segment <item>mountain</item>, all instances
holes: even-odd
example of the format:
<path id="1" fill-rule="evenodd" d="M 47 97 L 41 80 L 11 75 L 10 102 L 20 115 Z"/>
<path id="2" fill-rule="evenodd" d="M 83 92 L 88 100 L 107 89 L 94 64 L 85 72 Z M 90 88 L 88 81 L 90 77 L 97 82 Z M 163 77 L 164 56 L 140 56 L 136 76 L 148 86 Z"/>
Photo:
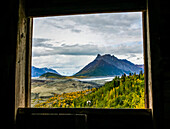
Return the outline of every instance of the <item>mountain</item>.
<path id="1" fill-rule="evenodd" d="M 41 78 L 45 77 L 46 78 L 64 78 L 64 76 L 54 73 L 48 72 L 43 74 L 39 77 Z"/>
<path id="2" fill-rule="evenodd" d="M 138 67 L 144 69 L 144 65 L 135 65 Z"/>
<path id="3" fill-rule="evenodd" d="M 84 68 L 74 75 L 75 76 L 110 76 L 121 75 L 125 73 L 127 74 L 132 73 L 138 73 L 142 70 L 143 72 L 143 69 L 137 66 L 131 62 L 125 59 L 119 59 L 113 55 L 111 56 L 110 54 L 106 54 L 102 56 L 99 54 L 98 54 L 95 60 L 90 63 L 84 67 Z"/>
<path id="4" fill-rule="evenodd" d="M 45 73 L 50 72 L 50 73 L 54 73 L 58 75 L 60 75 L 58 72 L 52 69 L 48 68 L 39 68 L 32 66 L 31 71 L 31 77 L 38 77 Z"/>

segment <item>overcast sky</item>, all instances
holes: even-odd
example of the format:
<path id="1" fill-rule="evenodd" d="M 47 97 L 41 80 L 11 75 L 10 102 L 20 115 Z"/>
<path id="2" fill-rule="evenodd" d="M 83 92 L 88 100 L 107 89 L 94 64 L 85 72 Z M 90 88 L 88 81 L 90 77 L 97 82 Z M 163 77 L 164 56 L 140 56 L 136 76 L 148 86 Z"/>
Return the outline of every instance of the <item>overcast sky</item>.
<path id="1" fill-rule="evenodd" d="M 143 51 L 142 18 L 142 12 L 137 12 L 135 13 L 112 13 L 96 14 L 80 15 L 60 16 L 52 17 L 34 18 L 33 23 L 33 32 L 32 61 L 32 65 L 38 67 L 46 67 L 54 69 L 58 72 L 63 75 L 71 75 L 77 72 L 85 66 L 96 58 L 97 54 L 109 54 L 114 55 L 120 59 L 126 59 L 130 61 L 135 64 L 143 64 Z"/>

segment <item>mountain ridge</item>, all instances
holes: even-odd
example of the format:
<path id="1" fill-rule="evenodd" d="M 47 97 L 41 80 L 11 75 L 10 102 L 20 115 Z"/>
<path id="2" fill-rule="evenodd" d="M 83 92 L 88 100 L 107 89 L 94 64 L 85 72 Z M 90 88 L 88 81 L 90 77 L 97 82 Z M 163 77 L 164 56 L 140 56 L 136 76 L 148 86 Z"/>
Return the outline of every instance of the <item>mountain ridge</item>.
<path id="1" fill-rule="evenodd" d="M 109 54 L 102 55 L 98 54 L 94 61 L 91 62 L 78 72 L 73 76 L 111 76 L 120 75 L 126 73 L 126 74 L 133 73 L 138 73 L 142 70 L 143 72 L 143 69 L 137 66 L 131 62 L 125 59 L 119 59 L 113 55 L 112 56 Z"/>
<path id="2" fill-rule="evenodd" d="M 31 69 L 31 77 L 38 77 L 42 75 L 43 74 L 48 73 L 46 72 L 54 73 L 58 75 L 60 75 L 58 72 L 50 68 L 45 68 L 47 67 L 42 68 L 38 68 L 34 66 L 32 66 Z"/>
<path id="3" fill-rule="evenodd" d="M 88 64 L 83 68 L 75 74 L 72 76 L 69 77 L 91 77 L 108 76 L 117 76 L 121 75 L 125 73 L 127 74 L 132 73 L 140 73 L 140 71 L 144 72 L 144 65 L 138 65 L 134 64 L 131 62 L 125 59 L 119 59 L 113 55 L 108 54 L 102 55 L 98 54 L 94 60 Z M 52 69 L 46 68 L 37 68 L 33 66 L 32 67 L 32 74 L 31 72 L 32 77 L 46 77 L 48 78 L 53 76 L 55 78 L 66 78 L 66 76 L 63 76 L 61 75 L 56 71 Z M 56 77 L 55 75 L 56 73 Z M 50 74 L 51 73 L 53 74 Z"/>

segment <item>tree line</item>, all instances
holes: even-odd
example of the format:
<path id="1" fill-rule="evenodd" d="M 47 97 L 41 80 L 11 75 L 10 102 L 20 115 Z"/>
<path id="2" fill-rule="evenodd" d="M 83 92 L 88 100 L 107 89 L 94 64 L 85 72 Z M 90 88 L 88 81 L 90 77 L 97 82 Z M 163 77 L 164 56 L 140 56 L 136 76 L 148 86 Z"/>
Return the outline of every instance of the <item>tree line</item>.
<path id="1" fill-rule="evenodd" d="M 141 71 L 140 74 L 131 74 L 127 75 L 125 74 L 121 76 L 122 77 L 117 76 L 111 81 L 110 82 L 106 82 L 103 87 L 89 89 L 82 91 L 68 93 L 64 93 L 60 95 L 56 95 L 45 102 L 35 105 L 35 107 L 53 107 L 74 108 L 145 108 L 144 91 L 144 75 Z"/>

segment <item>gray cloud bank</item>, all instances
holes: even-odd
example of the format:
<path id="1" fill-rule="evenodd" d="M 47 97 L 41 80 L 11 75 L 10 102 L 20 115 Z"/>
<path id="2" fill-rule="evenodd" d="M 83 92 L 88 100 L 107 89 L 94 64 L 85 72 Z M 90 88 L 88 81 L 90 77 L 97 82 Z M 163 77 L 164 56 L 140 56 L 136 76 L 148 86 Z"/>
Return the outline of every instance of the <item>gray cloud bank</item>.
<path id="1" fill-rule="evenodd" d="M 51 44 L 46 43 L 46 41 L 51 41 L 48 39 L 34 39 L 34 43 L 32 43 L 37 45 L 33 45 L 33 56 L 40 56 L 57 55 L 91 55 L 104 54 L 109 53 L 118 55 L 123 55 L 131 53 L 142 53 L 142 44 L 140 43 L 133 43 L 129 45 L 127 44 L 121 44 L 114 46 L 115 45 L 110 46 L 110 45 L 108 46 L 92 44 L 87 44 L 83 45 L 79 44 L 78 43 L 73 45 L 61 44 L 61 45 L 56 47 Z"/>

